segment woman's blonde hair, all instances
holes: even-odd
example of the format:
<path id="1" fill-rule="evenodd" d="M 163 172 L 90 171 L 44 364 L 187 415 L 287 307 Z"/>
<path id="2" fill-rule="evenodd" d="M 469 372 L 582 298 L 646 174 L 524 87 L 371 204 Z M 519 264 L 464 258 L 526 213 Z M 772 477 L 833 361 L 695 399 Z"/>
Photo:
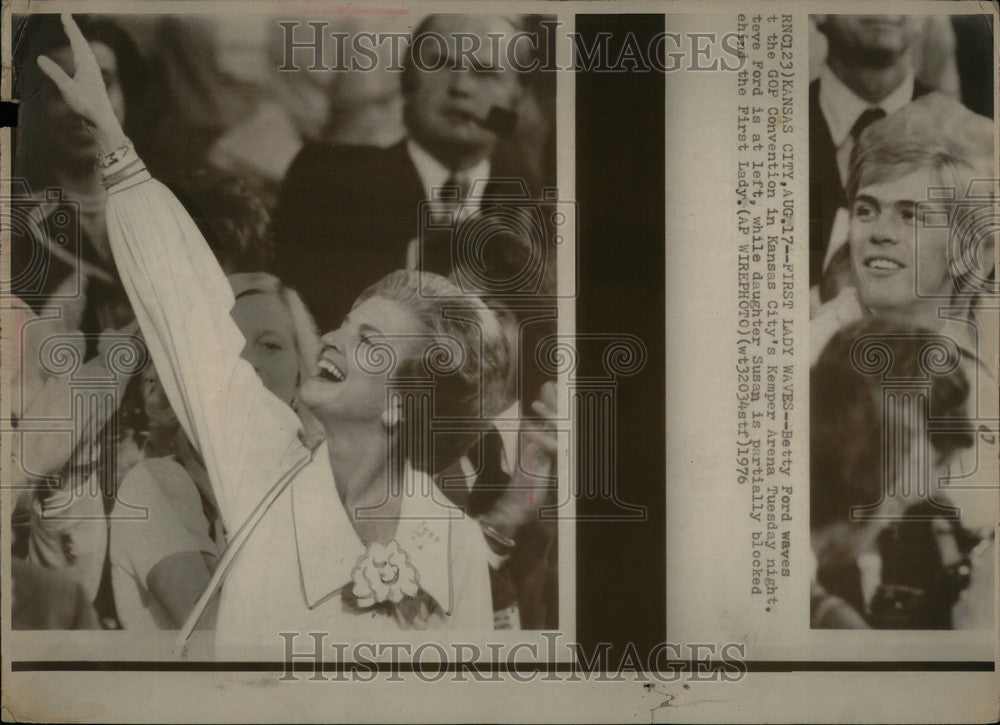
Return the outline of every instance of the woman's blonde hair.
<path id="1" fill-rule="evenodd" d="M 479 297 L 464 293 L 446 278 L 432 273 L 400 270 L 389 274 L 361 293 L 354 306 L 372 297 L 379 297 L 398 303 L 412 314 L 420 326 L 414 333 L 426 338 L 427 344 L 419 357 L 399 361 L 392 371 L 392 378 L 399 380 L 432 380 L 434 392 L 428 430 L 421 429 L 412 410 L 403 414 L 404 434 L 400 438 L 408 449 L 402 453 L 415 468 L 431 474 L 438 473 L 463 455 L 475 440 L 477 421 L 489 420 L 499 412 L 493 391 L 497 388 L 495 382 L 508 380 L 512 352 L 496 315 Z M 464 423 L 470 428 L 468 433 L 455 432 Z M 435 430 L 447 429 L 447 435 L 435 435 Z M 431 452 L 426 459 L 420 451 Z"/>

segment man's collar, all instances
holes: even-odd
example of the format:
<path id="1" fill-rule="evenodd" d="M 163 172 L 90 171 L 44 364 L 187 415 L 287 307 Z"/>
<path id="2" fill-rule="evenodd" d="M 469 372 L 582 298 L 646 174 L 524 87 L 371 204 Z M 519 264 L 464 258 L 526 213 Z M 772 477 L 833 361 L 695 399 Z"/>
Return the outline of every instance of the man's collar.
<path id="1" fill-rule="evenodd" d="M 900 109 L 912 101 L 914 89 L 914 76 L 912 70 L 908 69 L 903 81 L 897 88 L 878 104 L 871 104 L 858 96 L 845 84 L 836 75 L 828 65 L 824 65 L 819 78 L 819 105 L 826 120 L 835 147 L 840 148 L 846 141 L 854 124 L 863 112 L 869 108 L 881 108 L 889 115 Z"/>
<path id="2" fill-rule="evenodd" d="M 307 605 L 311 610 L 351 583 L 354 567 L 367 550 L 357 534 L 341 502 L 332 477 L 318 466 L 309 466 L 300 473 L 291 486 L 293 517 L 302 585 Z M 451 519 L 461 516 L 461 512 L 451 506 L 427 474 L 414 470 L 408 464 L 404 484 L 404 497 L 395 538 L 417 573 L 419 586 L 437 601 L 443 610 L 450 613 L 452 604 L 450 541 Z M 325 462 L 327 454 L 325 442 L 315 457 Z"/>
<path id="3" fill-rule="evenodd" d="M 432 189 L 444 186 L 452 174 L 452 170 L 443 165 L 434 157 L 411 138 L 407 138 L 406 143 L 407 152 L 416 169 L 425 193 L 426 198 L 432 199 Z M 486 180 L 490 179 L 491 166 L 488 158 L 463 171 L 469 183 L 479 180 Z"/>

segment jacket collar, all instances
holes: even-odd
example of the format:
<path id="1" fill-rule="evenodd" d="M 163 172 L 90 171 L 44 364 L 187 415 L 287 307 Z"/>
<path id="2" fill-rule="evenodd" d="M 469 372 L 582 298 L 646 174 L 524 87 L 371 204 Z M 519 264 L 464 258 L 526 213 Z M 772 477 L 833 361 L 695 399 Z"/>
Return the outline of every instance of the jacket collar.
<path id="1" fill-rule="evenodd" d="M 307 605 L 311 610 L 352 583 L 352 573 L 359 559 L 367 553 L 367 547 L 358 536 L 339 497 L 333 478 L 317 464 L 303 471 L 291 484 L 293 518 L 302 585 Z M 395 539 L 407 555 L 418 576 L 421 589 L 433 597 L 444 611 L 450 613 L 453 599 L 450 544 L 451 520 L 463 514 L 451 506 L 429 476 L 407 465 L 404 498 Z M 328 451 L 325 442 L 315 455 L 326 466 Z"/>
<path id="2" fill-rule="evenodd" d="M 406 149 L 410 159 L 421 181 L 426 199 L 434 199 L 432 191 L 445 185 L 454 172 L 441 163 L 412 139 L 406 139 Z M 469 184 L 478 181 L 485 181 L 490 178 L 491 164 L 488 158 L 482 160 L 473 166 L 461 172 Z"/>

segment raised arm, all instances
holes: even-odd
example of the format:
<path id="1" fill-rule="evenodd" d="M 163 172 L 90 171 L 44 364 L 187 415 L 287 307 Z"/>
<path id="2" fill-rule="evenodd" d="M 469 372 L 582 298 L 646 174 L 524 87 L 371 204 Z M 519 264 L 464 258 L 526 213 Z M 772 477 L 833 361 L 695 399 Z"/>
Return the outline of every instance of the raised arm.
<path id="1" fill-rule="evenodd" d="M 99 68 L 89 45 L 70 16 L 64 13 L 62 20 L 73 50 L 77 71 L 72 79 L 48 58 L 39 57 L 39 66 L 53 80 L 72 109 L 88 123 L 101 150 L 105 181 L 109 194 L 107 213 L 110 242 L 118 270 L 168 397 L 185 431 L 203 455 L 227 528 L 238 526 L 268 487 L 283 453 L 296 442 L 299 421 L 291 409 L 265 389 L 252 367 L 239 357 L 246 342 L 230 315 L 234 300 L 230 285 L 194 222 L 168 189 L 148 175 L 125 136 L 109 102 Z"/>

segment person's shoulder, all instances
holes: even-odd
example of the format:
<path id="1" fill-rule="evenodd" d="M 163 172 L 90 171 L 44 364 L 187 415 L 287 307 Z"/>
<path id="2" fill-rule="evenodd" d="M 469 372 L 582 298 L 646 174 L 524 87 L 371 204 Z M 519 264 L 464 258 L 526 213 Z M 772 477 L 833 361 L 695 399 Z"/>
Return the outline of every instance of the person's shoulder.
<path id="1" fill-rule="evenodd" d="M 126 474 L 119 489 L 119 501 L 134 505 L 138 503 L 151 503 L 155 500 L 175 506 L 185 506 L 199 499 L 197 489 L 188 471 L 173 456 L 143 459 Z"/>
<path id="2" fill-rule="evenodd" d="M 808 85 L 809 123 L 814 129 L 821 121 L 825 122 L 819 100 L 820 96 L 820 88 L 821 78 L 816 78 Z"/>
<path id="3" fill-rule="evenodd" d="M 283 182 L 283 194 L 288 205 L 314 207 L 316 195 L 321 196 L 327 205 L 350 206 L 354 204 L 353 198 L 370 196 L 372 185 L 382 185 L 393 182 L 399 173 L 401 158 L 398 145 L 386 148 L 368 145 L 333 144 L 326 142 L 308 142 L 303 146 L 290 165 Z"/>
<path id="4" fill-rule="evenodd" d="M 372 145 L 338 144 L 326 142 L 310 141 L 301 148 L 290 166 L 290 170 L 323 170 L 328 172 L 332 170 L 342 169 L 343 165 L 360 162 L 370 163 L 382 161 L 390 157 L 395 147 L 384 148 Z"/>

